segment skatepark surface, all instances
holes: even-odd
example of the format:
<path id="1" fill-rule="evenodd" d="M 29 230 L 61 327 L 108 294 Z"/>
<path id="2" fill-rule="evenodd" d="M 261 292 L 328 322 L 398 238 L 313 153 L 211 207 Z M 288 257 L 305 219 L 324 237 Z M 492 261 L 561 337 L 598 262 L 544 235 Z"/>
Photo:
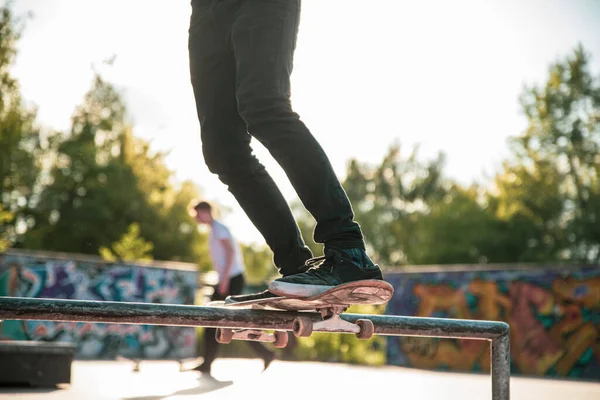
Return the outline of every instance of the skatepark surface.
<path id="1" fill-rule="evenodd" d="M 179 400 L 287 399 L 368 399 L 375 395 L 385 395 L 392 399 L 429 400 L 480 400 L 491 399 L 491 383 L 489 375 L 436 372 L 390 366 L 380 367 L 367 367 L 328 363 L 274 361 L 266 371 L 262 372 L 262 363 L 258 360 L 236 359 L 218 359 L 213 365 L 213 378 L 202 377 L 199 373 L 192 371 L 179 372 L 179 363 L 166 361 L 145 361 L 141 363 L 139 372 L 133 372 L 132 363 L 125 361 L 73 361 L 71 384 L 52 389 L 14 388 L 0 388 L 0 399 L 13 400 Z M 600 400 L 600 383 L 566 380 L 513 377 L 511 381 L 511 400 L 539 399 L 550 400 Z"/>

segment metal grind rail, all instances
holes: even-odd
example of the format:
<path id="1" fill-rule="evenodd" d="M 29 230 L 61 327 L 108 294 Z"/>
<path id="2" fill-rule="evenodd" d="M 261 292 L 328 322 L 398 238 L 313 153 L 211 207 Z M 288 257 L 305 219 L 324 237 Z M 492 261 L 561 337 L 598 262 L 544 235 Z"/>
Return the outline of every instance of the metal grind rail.
<path id="1" fill-rule="evenodd" d="M 319 313 L 293 312 L 270 310 L 240 309 L 218 307 L 101 301 L 51 299 L 37 298 L 0 297 L 0 320 L 29 320 L 158 325 L 244 329 L 255 329 L 292 331 L 294 320 L 300 316 L 312 318 L 315 323 L 321 320 Z M 353 323 L 360 319 L 367 319 L 373 321 L 375 334 L 389 336 L 408 336 L 486 340 L 491 342 L 491 366 L 492 400 L 510 400 L 510 352 L 509 325 L 503 322 L 438 318 L 408 317 L 402 316 L 349 314 L 343 313 L 341 319 Z M 321 331 L 316 323 L 314 331 Z"/>

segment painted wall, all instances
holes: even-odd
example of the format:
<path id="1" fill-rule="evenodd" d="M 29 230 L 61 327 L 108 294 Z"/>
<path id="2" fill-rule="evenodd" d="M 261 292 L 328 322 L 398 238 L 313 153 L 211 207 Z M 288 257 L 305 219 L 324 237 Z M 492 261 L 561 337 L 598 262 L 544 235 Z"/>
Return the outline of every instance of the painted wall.
<path id="1" fill-rule="evenodd" d="M 141 265 L 126 263 L 106 263 L 98 258 L 59 254 L 10 251 L 0 256 L 0 295 L 24 297 L 179 304 L 193 304 L 198 278 L 195 265 L 178 263 Z M 3 321 L 0 337 L 19 340 L 64 341 L 78 343 L 77 358 L 112 359 L 118 355 L 146 359 L 174 359 L 196 357 L 196 337 L 194 328 L 141 325 L 79 323 L 39 321 Z"/>
<path id="2" fill-rule="evenodd" d="M 445 270 L 440 267 L 436 269 L 412 267 L 409 272 L 389 273 L 385 277 L 395 286 L 395 293 L 387 308 L 387 314 L 412 316 L 499 320 L 509 323 L 511 327 L 511 353 L 512 373 L 519 375 L 569 377 L 600 381 L 600 266 L 590 267 L 583 266 L 487 269 L 475 266 L 464 266 Z M 484 341 L 405 337 L 388 339 L 387 356 L 389 364 L 439 370 L 489 372 L 490 362 L 489 343 Z"/>

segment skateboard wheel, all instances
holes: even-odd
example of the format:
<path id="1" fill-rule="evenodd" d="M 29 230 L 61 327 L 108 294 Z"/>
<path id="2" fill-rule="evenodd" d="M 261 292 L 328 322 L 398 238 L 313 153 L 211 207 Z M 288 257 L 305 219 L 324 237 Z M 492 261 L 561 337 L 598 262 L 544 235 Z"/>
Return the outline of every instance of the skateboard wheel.
<path id="1" fill-rule="evenodd" d="M 216 341 L 219 343 L 225 344 L 229 344 L 231 341 L 233 337 L 233 331 L 232 329 L 222 328 L 218 328 L 216 331 Z"/>
<path id="2" fill-rule="evenodd" d="M 369 339 L 373 336 L 374 332 L 374 325 L 372 321 L 370 320 L 364 319 L 360 319 L 356 321 L 356 324 L 360 327 L 360 332 L 356 333 L 356 337 L 364 340 Z"/>
<path id="3" fill-rule="evenodd" d="M 312 319 L 308 317 L 296 317 L 293 322 L 293 332 L 296 337 L 308 337 L 312 334 L 313 324 Z"/>
<path id="4" fill-rule="evenodd" d="M 285 331 L 275 331 L 274 334 L 275 338 L 274 347 L 279 348 L 284 348 L 287 346 L 288 342 L 288 333 Z"/>

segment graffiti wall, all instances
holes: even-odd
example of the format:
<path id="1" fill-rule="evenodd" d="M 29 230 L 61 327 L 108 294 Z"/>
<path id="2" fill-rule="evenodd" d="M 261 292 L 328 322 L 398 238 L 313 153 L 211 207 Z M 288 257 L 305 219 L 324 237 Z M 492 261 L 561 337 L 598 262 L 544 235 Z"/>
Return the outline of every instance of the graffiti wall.
<path id="1" fill-rule="evenodd" d="M 92 257 L 76 258 L 65 255 L 39 254 L 27 252 L 10 252 L 0 255 L 0 296 L 136 302 L 179 304 L 193 304 L 197 278 L 195 265 L 178 263 L 143 265 L 124 263 L 108 263 Z M 63 341 L 76 343 L 78 347 L 77 357 L 91 359 L 112 359 L 117 356 L 146 359 L 175 359 L 195 357 L 195 329 L 188 327 L 167 327 L 163 326 L 35 321 L 4 321 L 1 327 L 0 338 L 18 340 Z"/>
<path id="2" fill-rule="evenodd" d="M 435 271 L 421 272 L 416 267 L 407 272 L 387 274 L 386 278 L 395 286 L 395 294 L 387 309 L 388 314 L 414 316 L 498 320 L 508 322 L 511 327 L 511 365 L 513 373 L 519 375 L 569 377 L 600 381 L 600 267 L 516 268 L 496 270 L 469 267 L 445 271 L 439 268 Z M 389 364 L 439 370 L 490 372 L 490 351 L 488 342 L 484 341 L 405 337 L 388 339 L 387 356 Z"/>

